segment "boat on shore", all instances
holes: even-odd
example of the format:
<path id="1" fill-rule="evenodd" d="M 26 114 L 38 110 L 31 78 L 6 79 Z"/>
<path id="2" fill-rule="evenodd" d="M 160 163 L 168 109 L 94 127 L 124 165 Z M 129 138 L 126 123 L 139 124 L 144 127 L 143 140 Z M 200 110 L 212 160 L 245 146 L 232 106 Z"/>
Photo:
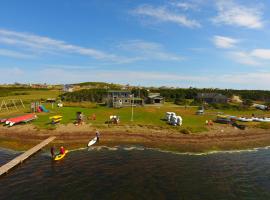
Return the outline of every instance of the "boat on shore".
<path id="1" fill-rule="evenodd" d="M 4 121 L 6 125 L 12 126 L 19 123 L 23 122 L 26 123 L 31 121 L 37 118 L 38 117 L 34 114 L 28 114 L 20 116 L 7 119 Z"/>
<path id="2" fill-rule="evenodd" d="M 237 120 L 241 122 L 251 122 L 254 120 L 252 118 L 240 117 L 238 117 Z"/>
<path id="3" fill-rule="evenodd" d="M 270 118 L 265 117 L 261 118 L 257 118 L 256 117 L 252 118 L 254 122 L 270 122 Z"/>

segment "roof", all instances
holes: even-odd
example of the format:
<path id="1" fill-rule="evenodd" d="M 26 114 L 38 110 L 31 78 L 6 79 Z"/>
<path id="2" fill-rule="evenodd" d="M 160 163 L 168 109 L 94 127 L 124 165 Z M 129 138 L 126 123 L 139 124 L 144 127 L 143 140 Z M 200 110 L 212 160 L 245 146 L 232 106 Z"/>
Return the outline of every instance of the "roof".
<path id="1" fill-rule="evenodd" d="M 164 97 L 160 96 L 148 96 L 148 98 L 153 99 L 164 99 Z"/>
<path id="2" fill-rule="evenodd" d="M 165 97 L 160 96 L 160 93 L 149 93 L 148 96 L 148 98 L 157 98 L 162 99 Z"/>

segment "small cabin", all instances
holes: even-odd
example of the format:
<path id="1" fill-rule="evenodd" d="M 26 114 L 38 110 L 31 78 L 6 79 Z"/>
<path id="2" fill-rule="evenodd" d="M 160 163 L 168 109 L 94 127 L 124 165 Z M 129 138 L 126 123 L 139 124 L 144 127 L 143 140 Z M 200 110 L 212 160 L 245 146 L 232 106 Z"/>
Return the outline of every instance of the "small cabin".
<path id="1" fill-rule="evenodd" d="M 146 101 L 148 104 L 164 104 L 165 100 L 164 97 L 161 96 L 160 93 L 149 93 Z"/>

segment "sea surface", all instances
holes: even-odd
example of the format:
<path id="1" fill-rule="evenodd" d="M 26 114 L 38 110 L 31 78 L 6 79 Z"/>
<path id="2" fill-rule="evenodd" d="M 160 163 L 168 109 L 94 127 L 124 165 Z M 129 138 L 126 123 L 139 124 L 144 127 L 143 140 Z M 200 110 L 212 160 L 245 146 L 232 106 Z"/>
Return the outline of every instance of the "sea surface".
<path id="1" fill-rule="evenodd" d="M 99 200 L 106 199 L 151 199 L 216 200 L 256 200 L 270 200 L 270 149 L 260 149 L 251 151 L 235 152 L 224 152 L 198 155 L 192 154 L 179 154 L 140 147 L 123 147 L 83 149 L 69 152 L 63 160 L 56 162 L 51 160 L 49 152 L 41 151 L 19 166 L 0 178 L 0 199 L 95 199 Z M 2 149 L 0 149 L 0 166 L 21 153 Z"/>

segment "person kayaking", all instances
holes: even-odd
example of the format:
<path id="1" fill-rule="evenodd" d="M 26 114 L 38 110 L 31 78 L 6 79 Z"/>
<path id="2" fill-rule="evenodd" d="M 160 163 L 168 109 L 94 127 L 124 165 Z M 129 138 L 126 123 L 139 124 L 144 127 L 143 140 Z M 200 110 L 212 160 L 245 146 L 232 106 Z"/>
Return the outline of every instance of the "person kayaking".
<path id="1" fill-rule="evenodd" d="M 96 130 L 97 144 L 99 141 L 100 134 L 98 130 Z"/>
<path id="2" fill-rule="evenodd" d="M 55 156 L 55 151 L 54 153 L 55 149 L 53 145 L 51 148 L 51 155 L 53 159 Z"/>
<path id="3" fill-rule="evenodd" d="M 63 146 L 61 146 L 60 149 L 60 154 L 64 154 L 65 152 L 65 150 Z"/>

